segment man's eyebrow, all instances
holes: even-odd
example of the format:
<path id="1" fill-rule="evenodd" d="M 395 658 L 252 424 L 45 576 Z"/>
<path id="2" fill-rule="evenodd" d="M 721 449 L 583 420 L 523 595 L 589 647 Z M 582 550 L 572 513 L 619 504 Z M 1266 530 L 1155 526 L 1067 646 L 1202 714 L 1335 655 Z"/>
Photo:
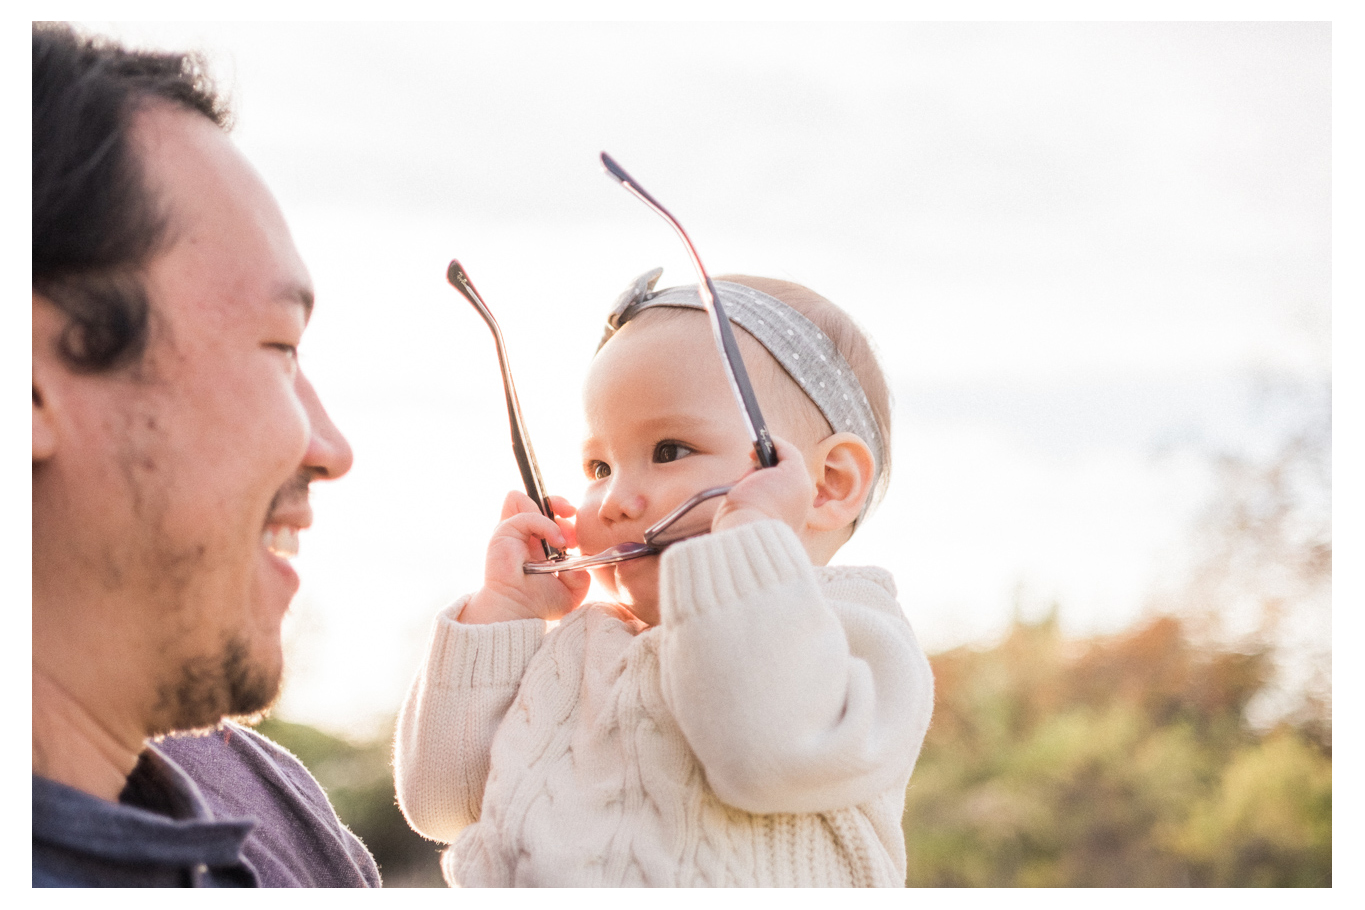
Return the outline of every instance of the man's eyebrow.
<path id="1" fill-rule="evenodd" d="M 314 293 L 312 289 L 303 285 L 287 285 L 282 287 L 277 296 L 285 302 L 300 304 L 304 310 L 305 324 L 310 320 L 314 305 Z"/>

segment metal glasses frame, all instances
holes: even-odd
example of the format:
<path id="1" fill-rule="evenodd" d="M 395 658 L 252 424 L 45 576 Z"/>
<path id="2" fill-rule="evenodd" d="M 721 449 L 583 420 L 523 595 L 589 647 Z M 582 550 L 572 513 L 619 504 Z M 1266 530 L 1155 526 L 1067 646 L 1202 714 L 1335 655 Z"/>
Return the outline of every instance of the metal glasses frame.
<path id="1" fill-rule="evenodd" d="M 606 173 L 670 224 L 683 242 L 699 278 L 699 293 L 709 317 L 713 338 L 761 468 L 777 465 L 776 450 L 758 403 L 723 306 L 691 240 L 677 219 L 635 180 L 605 151 L 599 156 Z M 706 489 L 685 501 L 645 531 L 643 543 L 625 542 L 589 556 L 573 557 L 541 540 L 547 561 L 525 563 L 522 570 L 528 574 L 548 574 L 610 564 L 660 553 L 671 544 L 707 531 L 703 529 L 674 536 L 671 532 L 691 510 L 730 491 L 734 484 Z M 451 260 L 447 273 L 448 281 L 470 302 L 489 327 L 495 339 L 505 390 L 513 449 L 527 493 L 546 517 L 554 518 L 520 409 L 500 328 L 458 260 Z"/>

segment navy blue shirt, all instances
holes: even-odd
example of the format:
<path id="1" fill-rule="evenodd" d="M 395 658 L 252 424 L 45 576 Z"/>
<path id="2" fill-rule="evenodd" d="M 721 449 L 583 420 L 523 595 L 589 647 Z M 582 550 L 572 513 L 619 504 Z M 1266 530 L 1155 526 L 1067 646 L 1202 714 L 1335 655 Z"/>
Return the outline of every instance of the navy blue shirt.
<path id="1" fill-rule="evenodd" d="M 342 825 L 317 782 L 293 755 L 268 739 L 240 725 L 227 723 L 209 735 L 167 737 L 144 751 L 117 804 L 34 775 L 33 780 L 33 886 L 379 887 L 379 873 L 371 856 L 358 839 Z"/>
<path id="2" fill-rule="evenodd" d="M 250 887 L 258 884 L 255 873 L 246 863 L 241 850 L 255 823 L 244 819 L 216 820 L 192 781 L 152 746 L 143 752 L 117 804 L 39 776 L 33 775 L 33 887 Z"/>

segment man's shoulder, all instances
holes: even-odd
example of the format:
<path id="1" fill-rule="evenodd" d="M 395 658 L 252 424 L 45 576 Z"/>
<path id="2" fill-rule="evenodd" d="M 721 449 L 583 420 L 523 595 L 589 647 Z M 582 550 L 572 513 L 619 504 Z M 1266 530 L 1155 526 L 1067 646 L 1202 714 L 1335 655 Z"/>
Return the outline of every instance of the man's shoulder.
<path id="1" fill-rule="evenodd" d="M 377 887 L 380 883 L 377 866 L 365 846 L 340 820 L 324 791 L 303 763 L 283 746 L 243 725 L 227 721 L 207 734 L 178 734 L 165 737 L 154 746 L 178 764 L 198 785 L 216 815 L 256 819 L 258 825 L 247 842 L 246 854 L 266 886 L 279 885 L 338 887 Z"/>
<path id="2" fill-rule="evenodd" d="M 295 789 L 296 796 L 307 802 L 330 806 L 320 786 L 306 767 L 286 748 L 252 729 L 231 721 L 225 721 L 212 731 L 170 734 L 157 741 L 154 748 L 173 760 L 193 778 L 202 790 L 241 792 L 244 784 L 250 791 L 260 783 L 285 784 Z"/>

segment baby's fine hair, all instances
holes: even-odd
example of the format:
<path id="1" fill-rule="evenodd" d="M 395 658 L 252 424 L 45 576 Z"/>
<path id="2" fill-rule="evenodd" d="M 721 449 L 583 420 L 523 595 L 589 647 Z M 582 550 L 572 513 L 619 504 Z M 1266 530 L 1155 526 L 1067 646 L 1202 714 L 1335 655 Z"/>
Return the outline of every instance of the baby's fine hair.
<path id="1" fill-rule="evenodd" d="M 876 488 L 870 494 L 873 506 L 881 499 L 889 482 L 892 467 L 891 434 L 892 399 L 890 387 L 876 351 L 867 335 L 847 313 L 826 298 L 800 284 L 779 279 L 735 274 L 717 276 L 717 279 L 747 286 L 780 300 L 816 325 L 833 343 L 852 369 L 867 398 L 882 439 L 884 460 Z M 803 392 L 799 395 L 810 405 L 809 409 L 825 426 L 829 425 Z M 800 392 L 794 381 L 789 380 L 792 388 Z"/>

